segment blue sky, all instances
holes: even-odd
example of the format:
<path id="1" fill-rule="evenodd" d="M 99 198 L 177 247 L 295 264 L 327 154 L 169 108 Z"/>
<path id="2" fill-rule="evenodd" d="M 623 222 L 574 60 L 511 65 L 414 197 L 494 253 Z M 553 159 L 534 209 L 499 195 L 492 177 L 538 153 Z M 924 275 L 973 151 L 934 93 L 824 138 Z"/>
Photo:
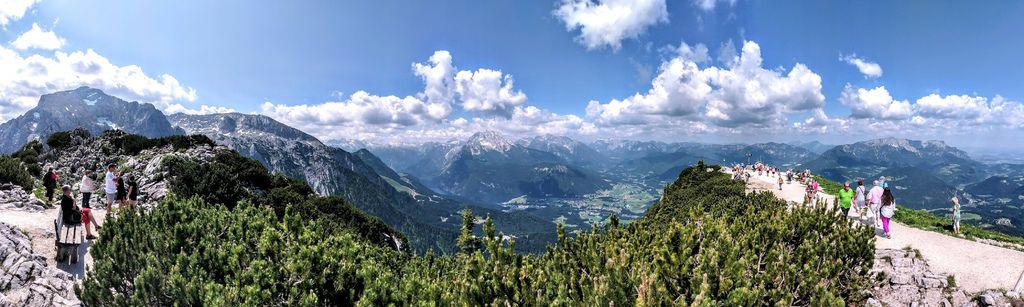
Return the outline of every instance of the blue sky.
<path id="1" fill-rule="evenodd" d="M 125 97 L 155 103 L 171 113 L 233 110 L 266 114 L 325 139 L 357 138 L 373 143 L 463 137 L 477 130 L 499 130 L 509 135 L 564 134 L 590 140 L 598 137 L 736 142 L 813 139 L 835 144 L 887 135 L 942 139 L 972 147 L 1016 139 L 1024 128 L 1024 2 L 567 0 L 567 1 L 174 1 L 11 0 L 29 3 L 21 17 L 0 11 L 0 42 L 24 66 L 34 54 L 73 68 L 73 61 L 59 57 L 83 52 L 80 60 L 107 62 L 111 76 L 76 76 L 72 68 L 56 81 L 33 76 L 35 82 L 44 84 L 28 88 L 5 87 L 0 95 L 0 115 L 5 120 L 32 106 L 30 96 L 85 83 Z M 26 46 L 15 41 L 36 26 L 62 42 L 58 46 Z M 698 69 L 673 80 L 701 80 L 681 86 L 673 82 L 671 73 L 655 80 L 674 60 L 683 68 L 691 63 Z M 450 69 L 433 85 L 414 70 L 414 63 Z M 881 71 L 866 74 L 842 58 L 876 65 Z M 734 60 L 760 58 L 758 70 L 741 70 Z M 431 62 L 432 54 L 447 50 L 448 61 Z M 666 87 L 668 94 L 652 93 L 652 88 Z M 125 68 L 134 65 L 148 78 Z M 758 82 L 760 90 L 742 86 Z"/>

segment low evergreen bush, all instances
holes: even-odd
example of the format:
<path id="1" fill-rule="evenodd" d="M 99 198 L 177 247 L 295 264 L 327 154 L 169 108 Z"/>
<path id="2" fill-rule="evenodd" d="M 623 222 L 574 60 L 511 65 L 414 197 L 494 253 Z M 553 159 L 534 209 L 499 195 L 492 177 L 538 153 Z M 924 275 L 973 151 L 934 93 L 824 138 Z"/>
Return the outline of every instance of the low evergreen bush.
<path id="1" fill-rule="evenodd" d="M 32 191 L 34 181 L 32 176 L 23 164 L 21 160 L 7 156 L 0 156 L 0 183 L 12 183 L 15 185 L 19 186 L 26 191 Z"/>
<path id="2" fill-rule="evenodd" d="M 713 167 L 701 164 L 685 170 L 644 217 L 627 226 L 607 225 L 571 237 L 559 226 L 558 242 L 539 255 L 515 254 L 515 239 L 496 232 L 492 219 L 485 218 L 482 232 L 476 232 L 476 217 L 466 211 L 463 232 L 458 240 L 461 252 L 448 256 L 415 256 L 377 245 L 373 233 L 386 229 L 336 198 L 314 198 L 298 205 L 284 205 L 284 214 L 278 219 L 275 205 L 255 206 L 244 200 L 234 207 L 211 206 L 196 198 L 184 201 L 171 198 L 148 213 L 127 212 L 108 221 L 93 250 L 95 267 L 84 282 L 81 297 L 88 305 L 497 305 L 660 306 L 664 305 L 737 306 L 766 305 L 840 306 L 861 299 L 873 258 L 873 231 L 852 226 L 840 213 L 823 207 L 787 208 L 787 204 L 768 193 L 745 194 L 742 183 L 733 181 Z M 300 192 L 270 188 L 275 201 L 298 202 Z"/>

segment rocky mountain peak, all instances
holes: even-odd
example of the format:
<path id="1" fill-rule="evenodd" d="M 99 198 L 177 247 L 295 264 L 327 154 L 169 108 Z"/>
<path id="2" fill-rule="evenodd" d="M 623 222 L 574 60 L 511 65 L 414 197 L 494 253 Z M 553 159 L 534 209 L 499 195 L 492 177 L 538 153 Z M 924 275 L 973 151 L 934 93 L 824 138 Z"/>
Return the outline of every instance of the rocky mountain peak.
<path id="1" fill-rule="evenodd" d="M 77 128 L 84 128 L 94 134 L 99 134 L 106 130 L 117 129 L 149 137 L 159 137 L 183 133 L 183 131 L 173 128 L 163 113 L 155 108 L 152 104 L 126 101 L 109 95 L 98 89 L 87 87 L 80 87 L 73 90 L 61 91 L 41 96 L 37 106 L 31 109 L 24 114 L 0 125 L 0 152 L 8 153 L 16 150 L 23 144 L 34 139 L 45 139 L 55 132 L 73 130 Z"/>
<path id="2" fill-rule="evenodd" d="M 484 131 L 482 132 L 477 132 L 471 136 L 466 145 L 472 150 L 474 154 L 479 154 L 479 151 L 488 151 L 507 152 L 517 145 L 496 131 Z"/>

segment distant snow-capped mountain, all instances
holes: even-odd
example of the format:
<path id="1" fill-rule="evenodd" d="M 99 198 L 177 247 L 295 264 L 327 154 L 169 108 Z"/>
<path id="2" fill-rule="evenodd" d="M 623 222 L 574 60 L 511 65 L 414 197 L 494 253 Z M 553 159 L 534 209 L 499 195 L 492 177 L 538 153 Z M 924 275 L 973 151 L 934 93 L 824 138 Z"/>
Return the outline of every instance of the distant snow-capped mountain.
<path id="1" fill-rule="evenodd" d="M 545 135 L 523 138 L 517 141 L 516 144 L 524 147 L 549 152 L 571 163 L 578 165 L 596 165 L 605 162 L 607 158 L 596 150 L 584 143 L 565 136 L 558 136 L 546 134 Z"/>
<path id="2" fill-rule="evenodd" d="M 450 149 L 446 156 L 444 166 L 439 174 L 433 178 L 434 184 L 442 191 L 467 198 L 489 203 L 499 203 L 515 197 L 525 195 L 533 197 L 558 197 L 579 196 L 609 187 L 608 183 L 596 173 L 570 165 L 567 161 L 551 153 L 529 148 L 515 144 L 497 133 L 487 132 L 474 134 L 468 141 Z"/>
<path id="3" fill-rule="evenodd" d="M 543 197 L 561 197 L 587 194 L 608 186 L 601 176 L 571 163 L 557 154 L 524 146 L 521 142 L 514 142 L 497 132 L 488 131 L 476 133 L 464 141 L 453 141 L 442 143 L 433 142 L 414 146 L 387 146 L 371 148 L 384 162 L 400 172 L 406 172 L 422 180 L 424 184 L 438 191 L 474 201 L 493 204 L 524 195 Z"/>
<path id="4" fill-rule="evenodd" d="M 100 90 L 87 87 L 81 87 L 74 90 L 64 91 L 43 95 L 40 99 L 38 105 L 22 115 L 0 125 L 0 152 L 11 153 L 27 142 L 34 139 L 44 140 L 50 135 L 56 132 L 72 130 L 76 128 L 85 128 L 95 135 L 110 129 L 119 129 L 124 131 L 149 137 L 159 137 L 184 133 L 179 129 L 174 129 L 163 113 L 155 108 L 152 104 L 126 101 L 106 94 Z"/>

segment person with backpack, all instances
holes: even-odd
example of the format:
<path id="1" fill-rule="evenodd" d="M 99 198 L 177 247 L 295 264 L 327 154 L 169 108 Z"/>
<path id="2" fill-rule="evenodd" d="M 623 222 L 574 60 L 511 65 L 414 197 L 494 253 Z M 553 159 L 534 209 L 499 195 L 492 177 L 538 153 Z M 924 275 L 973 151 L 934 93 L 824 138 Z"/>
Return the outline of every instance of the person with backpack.
<path id="1" fill-rule="evenodd" d="M 881 202 L 879 212 L 879 218 L 882 224 L 885 238 L 891 238 L 889 229 L 890 219 L 893 217 L 896 210 L 896 205 L 894 197 L 890 189 L 884 188 L 881 197 Z"/>
<path id="2" fill-rule="evenodd" d="M 58 178 L 59 178 L 54 169 L 50 167 L 47 172 L 44 176 L 43 181 L 43 185 L 46 191 L 47 202 L 50 203 L 53 201 L 54 195 L 55 190 L 57 186 Z"/>
<path id="3" fill-rule="evenodd" d="M 869 209 L 872 214 L 872 225 L 877 227 L 880 221 L 880 217 L 879 212 L 882 200 L 882 196 L 885 190 L 880 186 L 880 181 L 875 181 L 873 187 L 869 191 L 867 195 L 867 199 L 869 204 Z"/>
<path id="4" fill-rule="evenodd" d="M 864 185 L 863 180 L 857 180 L 857 188 L 855 189 L 854 200 L 854 206 L 859 214 L 859 219 L 863 221 L 866 209 L 866 191 Z"/>
<path id="5" fill-rule="evenodd" d="M 91 223 L 96 220 L 93 216 L 90 208 L 82 208 L 77 205 L 70 186 L 66 185 L 62 187 L 61 208 L 62 222 L 67 225 L 79 225 L 84 223 L 86 232 L 87 233 L 86 240 L 93 240 L 97 238 L 93 233 L 90 227 Z M 101 228 L 97 222 L 96 229 L 98 230 Z"/>

